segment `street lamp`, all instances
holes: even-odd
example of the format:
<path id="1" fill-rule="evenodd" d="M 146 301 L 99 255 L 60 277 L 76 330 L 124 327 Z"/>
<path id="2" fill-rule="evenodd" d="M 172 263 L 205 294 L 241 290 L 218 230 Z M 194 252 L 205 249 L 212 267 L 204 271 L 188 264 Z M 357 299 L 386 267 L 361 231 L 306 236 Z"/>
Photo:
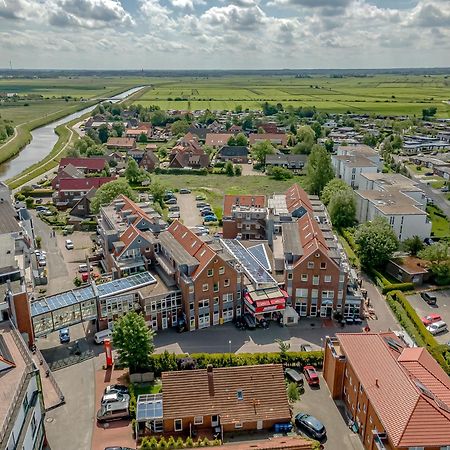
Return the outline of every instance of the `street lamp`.
<path id="1" fill-rule="evenodd" d="M 229 352 L 231 355 L 231 340 L 228 341 L 229 347 Z"/>

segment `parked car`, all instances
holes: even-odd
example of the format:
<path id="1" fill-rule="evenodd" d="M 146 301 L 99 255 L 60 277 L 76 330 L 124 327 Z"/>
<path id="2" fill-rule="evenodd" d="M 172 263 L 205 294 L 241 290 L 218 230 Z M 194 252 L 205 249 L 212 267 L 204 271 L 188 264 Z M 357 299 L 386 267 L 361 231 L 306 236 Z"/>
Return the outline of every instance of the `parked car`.
<path id="1" fill-rule="evenodd" d="M 112 393 L 104 394 L 101 401 L 101 404 L 104 405 L 112 403 L 119 403 L 124 402 L 128 403 L 130 398 L 129 394 L 124 394 L 119 392 L 116 392 Z"/>
<path id="2" fill-rule="evenodd" d="M 72 240 L 68 239 L 65 241 L 65 245 L 66 249 L 70 250 L 74 249 L 74 245 Z"/>
<path id="3" fill-rule="evenodd" d="M 70 342 L 70 335 L 69 328 L 64 328 L 59 330 L 59 339 L 61 344 Z"/>
<path id="4" fill-rule="evenodd" d="M 434 243 L 433 239 L 429 238 L 425 238 L 424 241 L 425 244 L 428 245 L 433 245 Z"/>
<path id="5" fill-rule="evenodd" d="M 303 375 L 296 370 L 292 368 L 288 368 L 286 369 L 285 370 L 285 376 L 293 382 L 297 383 L 298 385 L 303 386 L 304 382 Z"/>
<path id="6" fill-rule="evenodd" d="M 132 450 L 131 448 L 127 447 L 119 447 L 115 446 L 113 447 L 107 447 L 103 450 Z"/>
<path id="7" fill-rule="evenodd" d="M 78 268 L 78 272 L 81 273 L 85 273 L 89 271 L 88 269 L 88 265 L 86 264 L 79 264 Z M 93 267 L 91 265 L 90 270 L 91 271 L 93 271 Z"/>
<path id="8" fill-rule="evenodd" d="M 425 300 L 428 304 L 433 305 L 435 305 L 437 301 L 437 300 L 436 296 L 432 293 L 428 292 L 422 292 L 420 295 L 424 301 Z"/>
<path id="9" fill-rule="evenodd" d="M 205 202 L 198 202 L 196 205 L 196 207 L 200 209 L 201 208 L 205 208 L 203 207 L 209 206 L 209 204 Z"/>
<path id="10" fill-rule="evenodd" d="M 173 205 L 177 204 L 177 199 L 175 197 L 171 197 L 173 198 L 170 198 L 166 200 L 165 199 L 165 204 L 168 205 Z"/>
<path id="11" fill-rule="evenodd" d="M 438 314 L 430 314 L 426 316 L 421 318 L 422 321 L 425 326 L 428 326 L 432 324 L 433 323 L 438 322 L 442 320 L 442 317 Z"/>
<path id="12" fill-rule="evenodd" d="M 112 337 L 113 333 L 112 330 L 108 329 L 101 331 L 95 333 L 94 338 L 94 342 L 97 344 L 103 344 L 105 339 L 111 339 L 112 341 Z"/>
<path id="13" fill-rule="evenodd" d="M 256 321 L 254 317 L 250 314 L 249 313 L 245 313 L 243 316 L 244 324 L 245 322 L 246 327 L 250 330 L 256 329 Z"/>
<path id="14" fill-rule="evenodd" d="M 439 321 L 434 323 L 433 323 L 428 326 L 427 325 L 427 330 L 433 335 L 435 335 L 448 331 L 448 327 L 446 323 L 443 321 Z"/>
<path id="15" fill-rule="evenodd" d="M 324 425 L 318 419 L 313 416 L 306 413 L 298 413 L 295 417 L 295 425 L 311 438 L 319 441 L 323 441 L 326 436 L 326 429 Z"/>
<path id="16" fill-rule="evenodd" d="M 445 186 L 441 188 L 441 192 L 449 192 L 449 190 L 450 190 L 448 186 Z"/>
<path id="17" fill-rule="evenodd" d="M 426 171 L 425 176 L 432 176 L 435 174 L 432 172 L 427 172 Z"/>
<path id="18" fill-rule="evenodd" d="M 118 384 L 114 384 L 106 387 L 104 391 L 104 394 L 118 393 L 125 394 L 129 394 L 129 390 L 127 386 Z"/>
<path id="19" fill-rule="evenodd" d="M 45 267 L 47 264 L 45 256 L 41 256 L 39 257 L 38 258 L 38 265 L 41 267 Z"/>
<path id="20" fill-rule="evenodd" d="M 175 220 L 180 218 L 180 213 L 178 212 L 173 212 L 169 214 L 168 217 L 169 220 Z"/>
<path id="21" fill-rule="evenodd" d="M 309 344 L 301 344 L 300 349 L 300 351 L 305 352 L 309 352 L 313 351 L 313 349 L 311 345 Z"/>
<path id="22" fill-rule="evenodd" d="M 191 190 L 186 188 L 181 188 L 179 191 L 180 194 L 190 194 L 191 192 Z"/>
<path id="23" fill-rule="evenodd" d="M 214 215 L 214 212 L 210 209 L 205 209 L 200 212 L 200 215 L 203 217 L 211 215 Z"/>
<path id="24" fill-rule="evenodd" d="M 36 212 L 41 213 L 45 211 L 48 211 L 48 208 L 44 206 L 36 206 Z"/>
<path id="25" fill-rule="evenodd" d="M 97 422 L 104 422 L 114 420 L 125 419 L 129 418 L 129 402 L 118 402 L 116 403 L 111 403 L 104 405 L 98 410 L 97 415 Z"/>
<path id="26" fill-rule="evenodd" d="M 212 222 L 216 222 L 218 220 L 216 216 L 212 215 L 208 215 L 203 218 L 204 222 L 205 223 Z"/>
<path id="27" fill-rule="evenodd" d="M 169 212 L 178 212 L 180 211 L 180 207 L 178 205 L 175 205 L 171 206 L 168 208 Z"/>
<path id="28" fill-rule="evenodd" d="M 196 201 L 201 201 L 205 200 L 205 196 L 201 195 L 197 195 L 195 198 Z"/>
<path id="29" fill-rule="evenodd" d="M 304 366 L 303 371 L 304 374 L 307 382 L 310 386 L 319 386 L 320 382 L 319 377 L 314 366 L 310 365 L 306 365 L 308 366 Z"/>

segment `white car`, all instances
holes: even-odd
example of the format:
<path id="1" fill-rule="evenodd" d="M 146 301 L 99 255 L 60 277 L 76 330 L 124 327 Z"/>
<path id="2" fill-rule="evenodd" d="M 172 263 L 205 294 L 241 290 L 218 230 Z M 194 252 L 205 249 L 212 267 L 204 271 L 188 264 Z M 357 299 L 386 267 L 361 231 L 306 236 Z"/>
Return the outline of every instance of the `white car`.
<path id="1" fill-rule="evenodd" d="M 124 402 L 128 402 L 130 398 L 129 394 L 125 394 L 118 392 L 114 392 L 116 393 L 110 393 L 103 395 L 102 399 L 101 404 L 104 405 L 111 403 Z"/>
<path id="2" fill-rule="evenodd" d="M 44 257 L 39 257 L 38 261 L 38 265 L 41 267 L 45 267 L 47 263 L 46 262 L 46 258 Z"/>
<path id="3" fill-rule="evenodd" d="M 444 332 L 448 330 L 448 328 L 447 324 L 443 321 L 442 320 L 433 323 L 426 327 L 429 332 L 433 335 L 436 335 L 440 333 Z"/>
<path id="4" fill-rule="evenodd" d="M 74 245 L 72 241 L 73 240 L 68 239 L 65 241 L 65 245 L 66 249 L 70 250 L 74 249 Z"/>

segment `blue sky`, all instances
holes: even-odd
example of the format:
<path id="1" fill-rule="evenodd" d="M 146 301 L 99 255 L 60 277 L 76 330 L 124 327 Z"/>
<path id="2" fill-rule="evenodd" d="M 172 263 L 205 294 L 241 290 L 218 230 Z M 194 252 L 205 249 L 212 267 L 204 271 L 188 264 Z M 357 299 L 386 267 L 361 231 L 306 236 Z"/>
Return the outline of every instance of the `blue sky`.
<path id="1" fill-rule="evenodd" d="M 169 69 L 243 69 L 298 68 L 356 68 L 450 66 L 450 0 L 0 0 L 0 61 L 12 61 L 15 68 Z"/>

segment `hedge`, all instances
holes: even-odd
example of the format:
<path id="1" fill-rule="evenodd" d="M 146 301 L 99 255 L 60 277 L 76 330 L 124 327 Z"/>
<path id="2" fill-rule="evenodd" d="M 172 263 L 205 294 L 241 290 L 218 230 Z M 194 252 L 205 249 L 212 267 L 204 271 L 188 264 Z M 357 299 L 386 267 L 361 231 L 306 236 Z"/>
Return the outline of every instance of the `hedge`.
<path id="1" fill-rule="evenodd" d="M 307 365 L 314 365 L 317 367 L 322 367 L 323 361 L 323 351 L 304 352 L 250 353 L 232 354 L 228 353 L 222 354 L 196 353 L 187 355 L 185 354 L 177 355 L 166 351 L 161 354 L 155 354 L 151 356 L 148 370 L 154 372 L 157 377 L 162 373 L 160 372 L 180 370 L 179 361 L 188 357 L 192 359 L 196 362 L 196 367 L 204 369 L 209 365 L 216 367 L 229 367 L 253 365 L 280 363 L 287 366 L 300 367 Z"/>
<path id="2" fill-rule="evenodd" d="M 414 290 L 414 284 L 410 282 L 402 283 L 393 283 L 389 280 L 380 272 L 372 268 L 371 273 L 372 278 L 374 278 L 377 285 L 382 288 L 382 294 L 387 294 L 388 292 L 396 290 L 401 291 L 409 291 Z"/>
<path id="3" fill-rule="evenodd" d="M 154 171 L 155 174 L 164 174 L 185 175 L 194 175 L 205 176 L 208 174 L 208 170 L 206 168 L 202 169 L 187 169 L 167 168 L 169 169 L 156 168 Z"/>

